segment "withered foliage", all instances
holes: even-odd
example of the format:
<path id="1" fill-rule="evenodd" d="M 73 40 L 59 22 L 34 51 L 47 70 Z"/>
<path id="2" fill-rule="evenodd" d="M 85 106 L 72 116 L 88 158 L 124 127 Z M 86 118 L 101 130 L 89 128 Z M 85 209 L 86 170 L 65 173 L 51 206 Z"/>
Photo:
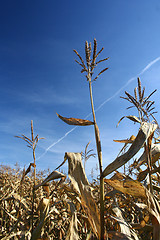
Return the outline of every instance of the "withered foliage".
<path id="1" fill-rule="evenodd" d="M 35 189 L 36 195 L 34 210 L 34 228 L 32 233 L 32 190 L 34 183 L 34 175 L 31 170 L 32 165 L 25 171 L 21 172 L 2 166 L 0 172 L 0 222 L 1 226 L 0 237 L 2 239 L 74 239 L 99 239 L 100 227 L 99 193 L 100 195 L 99 181 L 95 180 L 91 183 L 87 180 L 80 153 L 66 153 L 64 157 L 64 162 L 68 160 L 68 174 L 70 182 L 66 179 L 66 175 L 58 171 L 54 171 L 49 174 L 41 172 L 37 172 L 36 184 Z M 105 239 L 142 239 L 146 240 L 153 239 L 158 239 L 159 235 L 160 213 L 159 198 L 159 169 L 157 172 L 155 166 L 152 178 L 152 182 L 154 190 L 153 195 L 150 191 L 148 182 L 145 187 L 143 183 L 138 180 L 139 173 L 143 172 L 141 169 L 142 164 L 138 167 L 139 159 L 130 164 L 127 175 L 116 171 L 110 179 L 105 179 Z M 133 174 L 137 174 L 137 180 L 133 180 Z M 131 145 L 134 141 L 128 141 Z M 146 166 L 144 158 L 143 165 Z M 142 160 L 142 156 L 139 158 Z"/>
<path id="2" fill-rule="evenodd" d="M 34 182 L 34 178 L 33 174 L 26 171 L 21 172 L 2 166 L 0 172 L 0 222 L 1 226 L 0 239 L 98 239 L 99 225 L 99 194 L 100 190 L 98 181 L 89 182 L 85 174 L 81 158 L 81 154 L 77 153 L 66 153 L 64 158 L 68 161 L 69 166 L 68 175 L 71 181 L 69 184 L 64 173 L 54 171 L 49 174 L 41 172 L 37 172 L 36 187 L 35 185 L 36 192 L 34 220 L 34 230 L 31 234 L 32 202 L 32 189 Z M 137 180 L 133 180 L 131 174 L 123 174 L 117 171 L 110 179 L 105 179 L 105 223 L 106 239 L 136 239 L 159 239 L 152 236 L 157 233 L 160 221 L 159 194 L 160 189 L 158 188 L 159 178 L 154 173 L 153 178 L 155 189 L 153 194 L 141 183 Z M 132 172 L 137 171 L 135 162 L 129 166 Z M 27 173 L 24 177 L 24 172 Z"/>

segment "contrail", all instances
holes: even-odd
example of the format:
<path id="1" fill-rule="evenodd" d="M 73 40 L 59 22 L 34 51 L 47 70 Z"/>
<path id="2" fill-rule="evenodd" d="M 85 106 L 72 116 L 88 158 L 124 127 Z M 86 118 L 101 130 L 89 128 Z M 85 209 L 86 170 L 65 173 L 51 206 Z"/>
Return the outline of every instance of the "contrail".
<path id="1" fill-rule="evenodd" d="M 146 71 L 153 65 L 160 60 L 160 57 L 157 57 L 157 58 L 149 63 L 139 74 L 140 75 L 141 75 Z"/>
<path id="2" fill-rule="evenodd" d="M 141 72 L 134 77 L 130 78 L 126 83 L 125 85 L 124 85 L 110 97 L 108 98 L 101 104 L 99 106 L 95 111 L 96 112 L 100 109 L 108 102 L 118 95 L 123 89 L 137 78 L 137 76 L 139 76 L 143 74 L 149 69 L 156 63 L 159 61 L 160 61 L 160 57 L 157 57 L 157 58 L 150 62 L 146 67 L 141 70 Z M 67 134 L 69 134 L 77 128 L 77 126 L 76 126 L 66 133 L 60 138 L 55 142 L 50 145 L 44 152 L 44 153 L 37 158 L 38 159 L 42 158 L 51 148 L 61 141 L 69 135 Z M 86 118 L 90 116 L 91 114 L 91 113 L 84 117 Z"/>
<path id="3" fill-rule="evenodd" d="M 116 93 L 109 98 L 104 101 L 96 110 L 97 112 L 101 107 L 102 109 L 102 106 L 108 102 L 116 96 L 128 85 L 138 77 L 136 76 L 140 76 L 150 68 L 157 62 L 160 60 L 160 57 L 157 57 L 156 59 L 152 61 L 143 69 L 142 70 L 141 72 L 134 77 L 130 78 L 126 83 L 125 85 L 120 88 Z"/>
<path id="4" fill-rule="evenodd" d="M 50 145 L 44 152 L 44 153 L 37 158 L 37 160 L 38 160 L 44 156 L 51 148 L 61 141 L 66 137 L 67 137 L 68 133 L 69 134 L 77 128 L 77 126 L 71 129 L 71 130 L 66 133 L 65 134 L 65 135 L 60 138 L 55 142 Z"/>

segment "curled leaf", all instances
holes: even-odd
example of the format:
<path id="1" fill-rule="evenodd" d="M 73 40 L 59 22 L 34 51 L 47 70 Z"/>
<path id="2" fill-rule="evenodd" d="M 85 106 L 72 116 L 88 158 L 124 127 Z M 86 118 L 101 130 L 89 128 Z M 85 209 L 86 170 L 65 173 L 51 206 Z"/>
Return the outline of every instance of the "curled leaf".
<path id="1" fill-rule="evenodd" d="M 128 139 L 120 140 L 112 140 L 115 142 L 124 143 L 128 144 L 129 143 L 133 143 L 133 141 L 134 141 L 136 137 L 133 135 Z"/>
<path id="2" fill-rule="evenodd" d="M 123 116 L 119 121 L 117 125 L 118 128 L 119 123 L 125 118 L 127 118 L 134 122 L 142 123 L 140 122 L 142 121 L 138 120 L 140 119 L 135 116 L 130 115 L 128 116 Z"/>
<path id="3" fill-rule="evenodd" d="M 24 168 L 22 176 L 21 183 L 22 183 L 26 175 L 31 171 L 31 167 L 34 167 L 34 163 L 30 163 L 29 167 L 28 167 L 26 171 L 25 168 Z"/>
<path id="4" fill-rule="evenodd" d="M 94 122 L 92 122 L 88 120 L 81 119 L 75 118 L 67 118 L 60 116 L 62 115 L 57 114 L 58 117 L 66 123 L 70 125 L 86 126 L 90 125 L 94 125 Z"/>
<path id="5" fill-rule="evenodd" d="M 57 171 L 53 171 L 42 183 L 35 186 L 35 189 L 39 188 L 39 187 L 44 185 L 50 181 L 52 180 L 61 178 L 66 177 L 65 175 Z"/>
<path id="6" fill-rule="evenodd" d="M 122 166 L 132 158 L 141 148 L 145 142 L 154 131 L 156 130 L 157 126 L 156 124 L 146 123 L 148 122 L 143 122 L 135 139 L 130 147 L 127 152 L 122 155 L 118 157 L 110 164 L 104 169 L 103 174 L 104 177 L 108 175 L 117 169 Z"/>
<path id="7" fill-rule="evenodd" d="M 66 152 L 64 157 L 68 159 L 69 168 L 68 171 L 68 175 L 75 190 L 80 194 L 81 198 L 82 205 L 85 210 L 87 216 L 90 223 L 92 229 L 94 233 L 98 238 L 100 234 L 100 217 L 99 213 L 98 208 L 92 195 L 91 188 L 90 186 L 82 164 L 82 157 L 80 153 L 72 153 Z"/>

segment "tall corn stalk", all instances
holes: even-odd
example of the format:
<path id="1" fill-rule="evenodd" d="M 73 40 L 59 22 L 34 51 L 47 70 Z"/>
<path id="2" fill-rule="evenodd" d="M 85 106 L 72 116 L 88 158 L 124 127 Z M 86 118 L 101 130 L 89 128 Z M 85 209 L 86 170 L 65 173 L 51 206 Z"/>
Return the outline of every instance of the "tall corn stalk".
<path id="1" fill-rule="evenodd" d="M 31 120 L 31 139 L 27 137 L 23 134 L 20 136 L 14 136 L 21 139 L 23 139 L 26 143 L 27 141 L 27 147 L 31 148 L 32 150 L 33 159 L 33 163 L 30 164 L 31 167 L 32 165 L 34 169 L 33 171 L 33 175 L 34 181 L 33 181 L 32 198 L 32 214 L 31 218 L 32 226 L 32 231 L 33 233 L 34 225 L 34 209 L 35 211 L 34 207 L 36 195 L 35 194 L 36 178 L 36 160 L 35 151 L 37 144 L 40 139 L 45 139 L 43 138 L 39 138 L 37 133 L 36 137 L 34 137 L 33 124 L 33 120 Z"/>
<path id="2" fill-rule="evenodd" d="M 57 114 L 62 120 L 71 125 L 78 125 L 83 126 L 90 125 L 94 125 L 96 143 L 98 156 L 99 165 L 100 173 L 100 224 L 101 226 L 100 239 L 104 239 L 104 179 L 102 174 L 103 170 L 102 163 L 102 156 L 101 143 L 100 138 L 98 125 L 97 125 L 95 112 L 93 99 L 92 88 L 92 83 L 97 80 L 98 77 L 109 68 L 106 68 L 99 72 L 99 74 L 93 79 L 92 80 L 93 72 L 94 70 L 97 65 L 98 64 L 104 61 L 108 60 L 108 58 L 103 59 L 96 62 L 98 55 L 102 52 L 104 48 L 102 48 L 97 54 L 97 42 L 95 38 L 94 41 L 94 45 L 93 52 L 91 48 L 91 43 L 85 42 L 85 46 L 86 64 L 83 59 L 77 51 L 75 49 L 74 51 L 77 55 L 80 61 L 75 60 L 82 68 L 81 73 L 85 72 L 87 73 L 86 77 L 89 84 L 89 89 L 91 106 L 93 119 L 93 122 L 87 120 L 71 118 L 65 118 Z"/>
<path id="3" fill-rule="evenodd" d="M 91 54 L 91 43 L 88 47 L 88 42 L 86 41 L 85 51 L 86 53 L 87 71 L 87 80 L 89 83 L 89 87 L 91 106 L 93 119 L 94 125 L 95 135 L 97 150 L 99 163 L 100 175 L 100 212 L 101 230 L 101 239 L 104 239 L 104 179 L 102 175 L 102 155 L 101 144 L 98 126 L 96 120 L 94 105 L 93 101 L 92 86 L 92 78 L 93 70 L 95 66 L 96 56 L 97 43 L 95 39 L 94 42 L 94 47 L 92 63 L 90 58 Z M 95 79 L 94 80 L 95 82 Z"/>

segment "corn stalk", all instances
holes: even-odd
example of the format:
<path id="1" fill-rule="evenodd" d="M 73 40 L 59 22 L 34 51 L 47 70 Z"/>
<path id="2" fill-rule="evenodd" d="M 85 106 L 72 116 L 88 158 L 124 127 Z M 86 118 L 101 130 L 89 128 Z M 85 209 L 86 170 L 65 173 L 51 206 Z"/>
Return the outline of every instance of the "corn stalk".
<path id="1" fill-rule="evenodd" d="M 35 138 L 34 136 L 33 125 L 33 120 L 31 120 L 31 139 L 27 137 L 23 134 L 20 136 L 14 136 L 21 139 L 22 139 L 27 143 L 27 147 L 31 148 L 32 150 L 33 159 L 33 163 L 30 163 L 30 165 L 26 172 L 30 171 L 31 167 L 33 167 L 34 168 L 33 177 L 34 178 L 33 182 L 32 197 L 33 195 L 32 202 L 32 212 L 31 221 L 32 227 L 31 231 L 33 232 L 34 228 L 34 208 L 36 195 L 35 194 L 36 178 L 36 160 L 35 151 L 37 144 L 40 139 L 45 139 L 43 138 L 39 138 L 37 134 Z M 26 174 L 24 170 L 24 176 L 23 176 L 21 181 L 22 183 L 23 179 L 27 173 Z"/>
<path id="2" fill-rule="evenodd" d="M 85 44 L 86 64 L 85 62 L 78 52 L 75 49 L 74 51 L 77 55 L 80 61 L 75 60 L 82 68 L 81 73 L 85 72 L 87 73 L 86 77 L 89 84 L 89 88 L 91 105 L 93 120 L 93 122 L 86 120 L 74 118 L 65 118 L 57 114 L 60 119 L 61 119 L 68 124 L 73 125 L 85 126 L 90 125 L 94 125 L 96 143 L 98 156 L 99 165 L 100 173 L 100 222 L 101 228 L 100 235 L 100 239 L 103 240 L 105 231 L 104 228 L 104 180 L 102 172 L 103 172 L 102 165 L 102 156 L 101 143 L 100 139 L 99 130 L 96 120 L 95 112 L 94 107 L 92 89 L 92 83 L 97 80 L 98 77 L 108 69 L 109 68 L 106 68 L 100 71 L 98 75 L 93 79 L 92 80 L 93 71 L 97 65 L 98 64 L 107 60 L 109 59 L 107 58 L 103 59 L 96 62 L 98 55 L 103 51 L 103 47 L 97 54 L 97 42 L 95 38 L 94 40 L 94 46 L 92 58 L 91 57 L 92 50 L 91 47 L 91 43 L 88 44 L 87 40 Z"/>
<path id="3" fill-rule="evenodd" d="M 93 99 L 92 89 L 92 85 L 90 69 L 88 69 L 88 76 L 87 76 L 89 84 L 90 97 L 92 112 L 94 125 L 95 135 L 97 149 L 99 165 L 100 173 L 100 214 L 101 232 L 101 239 L 104 239 L 104 179 L 102 175 L 102 170 L 103 172 L 102 165 L 102 155 L 101 144 L 99 132 L 98 125 L 97 125 L 95 113 Z"/>

